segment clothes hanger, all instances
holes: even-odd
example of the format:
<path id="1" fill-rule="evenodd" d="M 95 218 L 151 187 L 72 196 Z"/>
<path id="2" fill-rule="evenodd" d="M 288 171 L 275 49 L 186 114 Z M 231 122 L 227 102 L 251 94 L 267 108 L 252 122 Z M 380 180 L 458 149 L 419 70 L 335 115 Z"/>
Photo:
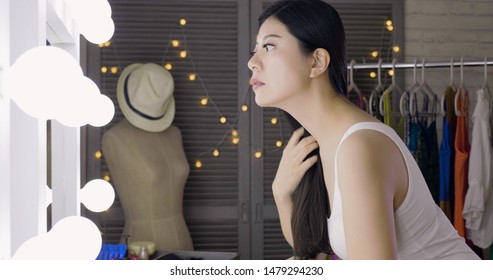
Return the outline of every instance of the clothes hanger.
<path id="1" fill-rule="evenodd" d="M 426 69 L 425 62 L 426 62 L 424 58 L 422 60 L 422 77 L 421 84 L 419 90 L 424 91 L 427 96 L 429 101 L 430 99 L 432 103 L 430 109 L 427 113 L 431 113 L 431 117 L 435 117 L 437 113 L 437 109 L 438 97 L 431 87 L 426 81 L 425 76 L 425 67 Z"/>
<path id="2" fill-rule="evenodd" d="M 382 90 L 383 92 L 384 87 L 381 81 L 381 68 L 382 60 L 380 57 L 378 61 L 377 78 L 377 85 L 370 95 L 369 100 L 369 106 L 367 106 L 368 110 L 368 113 L 373 116 L 374 116 L 375 112 L 373 112 L 373 105 L 372 107 L 375 97 L 376 99 Z"/>
<path id="3" fill-rule="evenodd" d="M 361 94 L 361 91 L 354 81 L 353 76 L 355 60 L 353 58 L 350 63 L 349 83 L 347 90 L 347 98 L 349 99 L 351 91 L 352 92 L 356 92 L 359 98 Z"/>
<path id="4" fill-rule="evenodd" d="M 450 66 L 450 82 L 449 86 L 455 93 L 455 88 L 453 74 L 454 60 L 453 56 L 451 59 Z M 446 105 L 446 92 L 444 91 L 445 92 L 441 95 L 440 106 L 440 111 L 442 116 L 445 116 L 446 114 L 445 103 Z"/>
<path id="5" fill-rule="evenodd" d="M 417 69 L 417 60 L 415 57 L 414 61 L 413 72 L 413 82 L 412 86 L 401 95 L 399 103 L 399 108 L 401 115 L 402 116 L 406 116 L 410 114 L 410 110 L 405 111 L 405 102 L 409 102 L 409 93 L 413 91 L 414 89 L 415 88 L 419 86 L 417 79 L 416 73 Z M 411 108 L 412 104 L 408 104 L 407 108 Z"/>
<path id="6" fill-rule="evenodd" d="M 383 117 L 384 115 L 384 110 L 383 106 L 384 102 L 384 98 L 385 98 L 391 93 L 395 90 L 401 95 L 404 94 L 402 90 L 398 85 L 395 80 L 396 72 L 395 74 L 395 69 L 396 59 L 394 58 L 392 62 L 392 68 L 393 72 L 391 85 L 386 89 L 380 97 L 379 102 L 379 112 Z"/>
<path id="7" fill-rule="evenodd" d="M 458 98 L 464 98 L 461 96 L 459 96 L 464 94 L 465 88 L 463 81 L 463 57 L 461 57 L 460 66 L 460 82 L 458 87 L 457 92 L 455 95 L 454 102 L 454 109 L 456 116 L 460 116 L 465 115 L 459 110 L 458 109 Z"/>

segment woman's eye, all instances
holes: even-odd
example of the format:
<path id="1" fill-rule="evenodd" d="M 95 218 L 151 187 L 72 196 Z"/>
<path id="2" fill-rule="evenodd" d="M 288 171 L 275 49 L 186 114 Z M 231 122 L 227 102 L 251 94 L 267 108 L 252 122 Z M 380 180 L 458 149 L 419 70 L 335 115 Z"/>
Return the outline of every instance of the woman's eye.
<path id="1" fill-rule="evenodd" d="M 271 51 L 274 47 L 274 45 L 270 44 L 264 44 L 263 47 L 267 52 Z"/>

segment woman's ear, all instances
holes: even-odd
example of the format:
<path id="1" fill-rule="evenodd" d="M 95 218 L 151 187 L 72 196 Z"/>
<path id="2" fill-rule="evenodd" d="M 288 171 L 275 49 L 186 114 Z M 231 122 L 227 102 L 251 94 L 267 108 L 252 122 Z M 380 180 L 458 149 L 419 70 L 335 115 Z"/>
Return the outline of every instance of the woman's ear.
<path id="1" fill-rule="evenodd" d="M 329 65 L 330 61 L 330 56 L 326 49 L 321 48 L 317 48 L 319 49 L 314 50 L 312 54 L 314 61 L 311 70 L 310 74 L 310 78 L 315 78 L 323 74 L 327 69 Z"/>

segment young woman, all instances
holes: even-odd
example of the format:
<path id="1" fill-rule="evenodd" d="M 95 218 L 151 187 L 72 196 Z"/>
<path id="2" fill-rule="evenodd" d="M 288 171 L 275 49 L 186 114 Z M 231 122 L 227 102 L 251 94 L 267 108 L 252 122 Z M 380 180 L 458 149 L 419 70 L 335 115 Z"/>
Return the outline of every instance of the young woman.
<path id="1" fill-rule="evenodd" d="M 248 66 L 252 72 L 251 82 L 257 105 L 264 107 L 276 107 L 284 110 L 295 131 L 285 148 L 272 186 L 284 236 L 294 249 L 294 258 L 305 259 L 315 258 L 320 254 L 333 252 L 342 259 L 480 259 L 459 235 L 442 211 L 434 202 L 417 164 L 405 145 L 392 129 L 358 108 L 344 97 L 347 90 L 346 40 L 343 25 L 337 11 L 327 3 L 319 0 L 282 0 L 274 3 L 260 15 L 257 42 Z"/>

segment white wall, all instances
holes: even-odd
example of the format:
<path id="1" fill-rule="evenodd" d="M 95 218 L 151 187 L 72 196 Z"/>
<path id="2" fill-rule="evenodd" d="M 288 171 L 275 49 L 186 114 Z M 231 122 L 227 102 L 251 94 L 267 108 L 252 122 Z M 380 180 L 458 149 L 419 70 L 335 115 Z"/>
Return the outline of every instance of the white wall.
<path id="1" fill-rule="evenodd" d="M 429 61 L 450 61 L 451 57 L 455 57 L 455 61 L 460 61 L 460 56 L 464 57 L 464 61 L 478 60 L 483 61 L 485 56 L 493 62 L 493 0 L 406 0 L 404 25 L 405 29 L 405 62 L 411 62 L 416 58 L 425 58 Z M 483 85 L 483 67 L 469 67 L 464 69 L 464 84 L 469 91 L 470 101 L 470 112 L 471 114 L 476 103 L 476 91 Z M 436 94 L 441 94 L 450 81 L 450 69 L 425 69 L 426 80 L 433 88 Z M 488 71 L 488 81 L 493 89 L 493 66 L 489 66 Z M 412 82 L 412 70 L 406 70 L 406 85 L 410 86 Z M 454 68 L 454 79 L 458 85 L 460 78 L 459 68 Z M 418 71 L 418 81 L 422 72 Z"/>

